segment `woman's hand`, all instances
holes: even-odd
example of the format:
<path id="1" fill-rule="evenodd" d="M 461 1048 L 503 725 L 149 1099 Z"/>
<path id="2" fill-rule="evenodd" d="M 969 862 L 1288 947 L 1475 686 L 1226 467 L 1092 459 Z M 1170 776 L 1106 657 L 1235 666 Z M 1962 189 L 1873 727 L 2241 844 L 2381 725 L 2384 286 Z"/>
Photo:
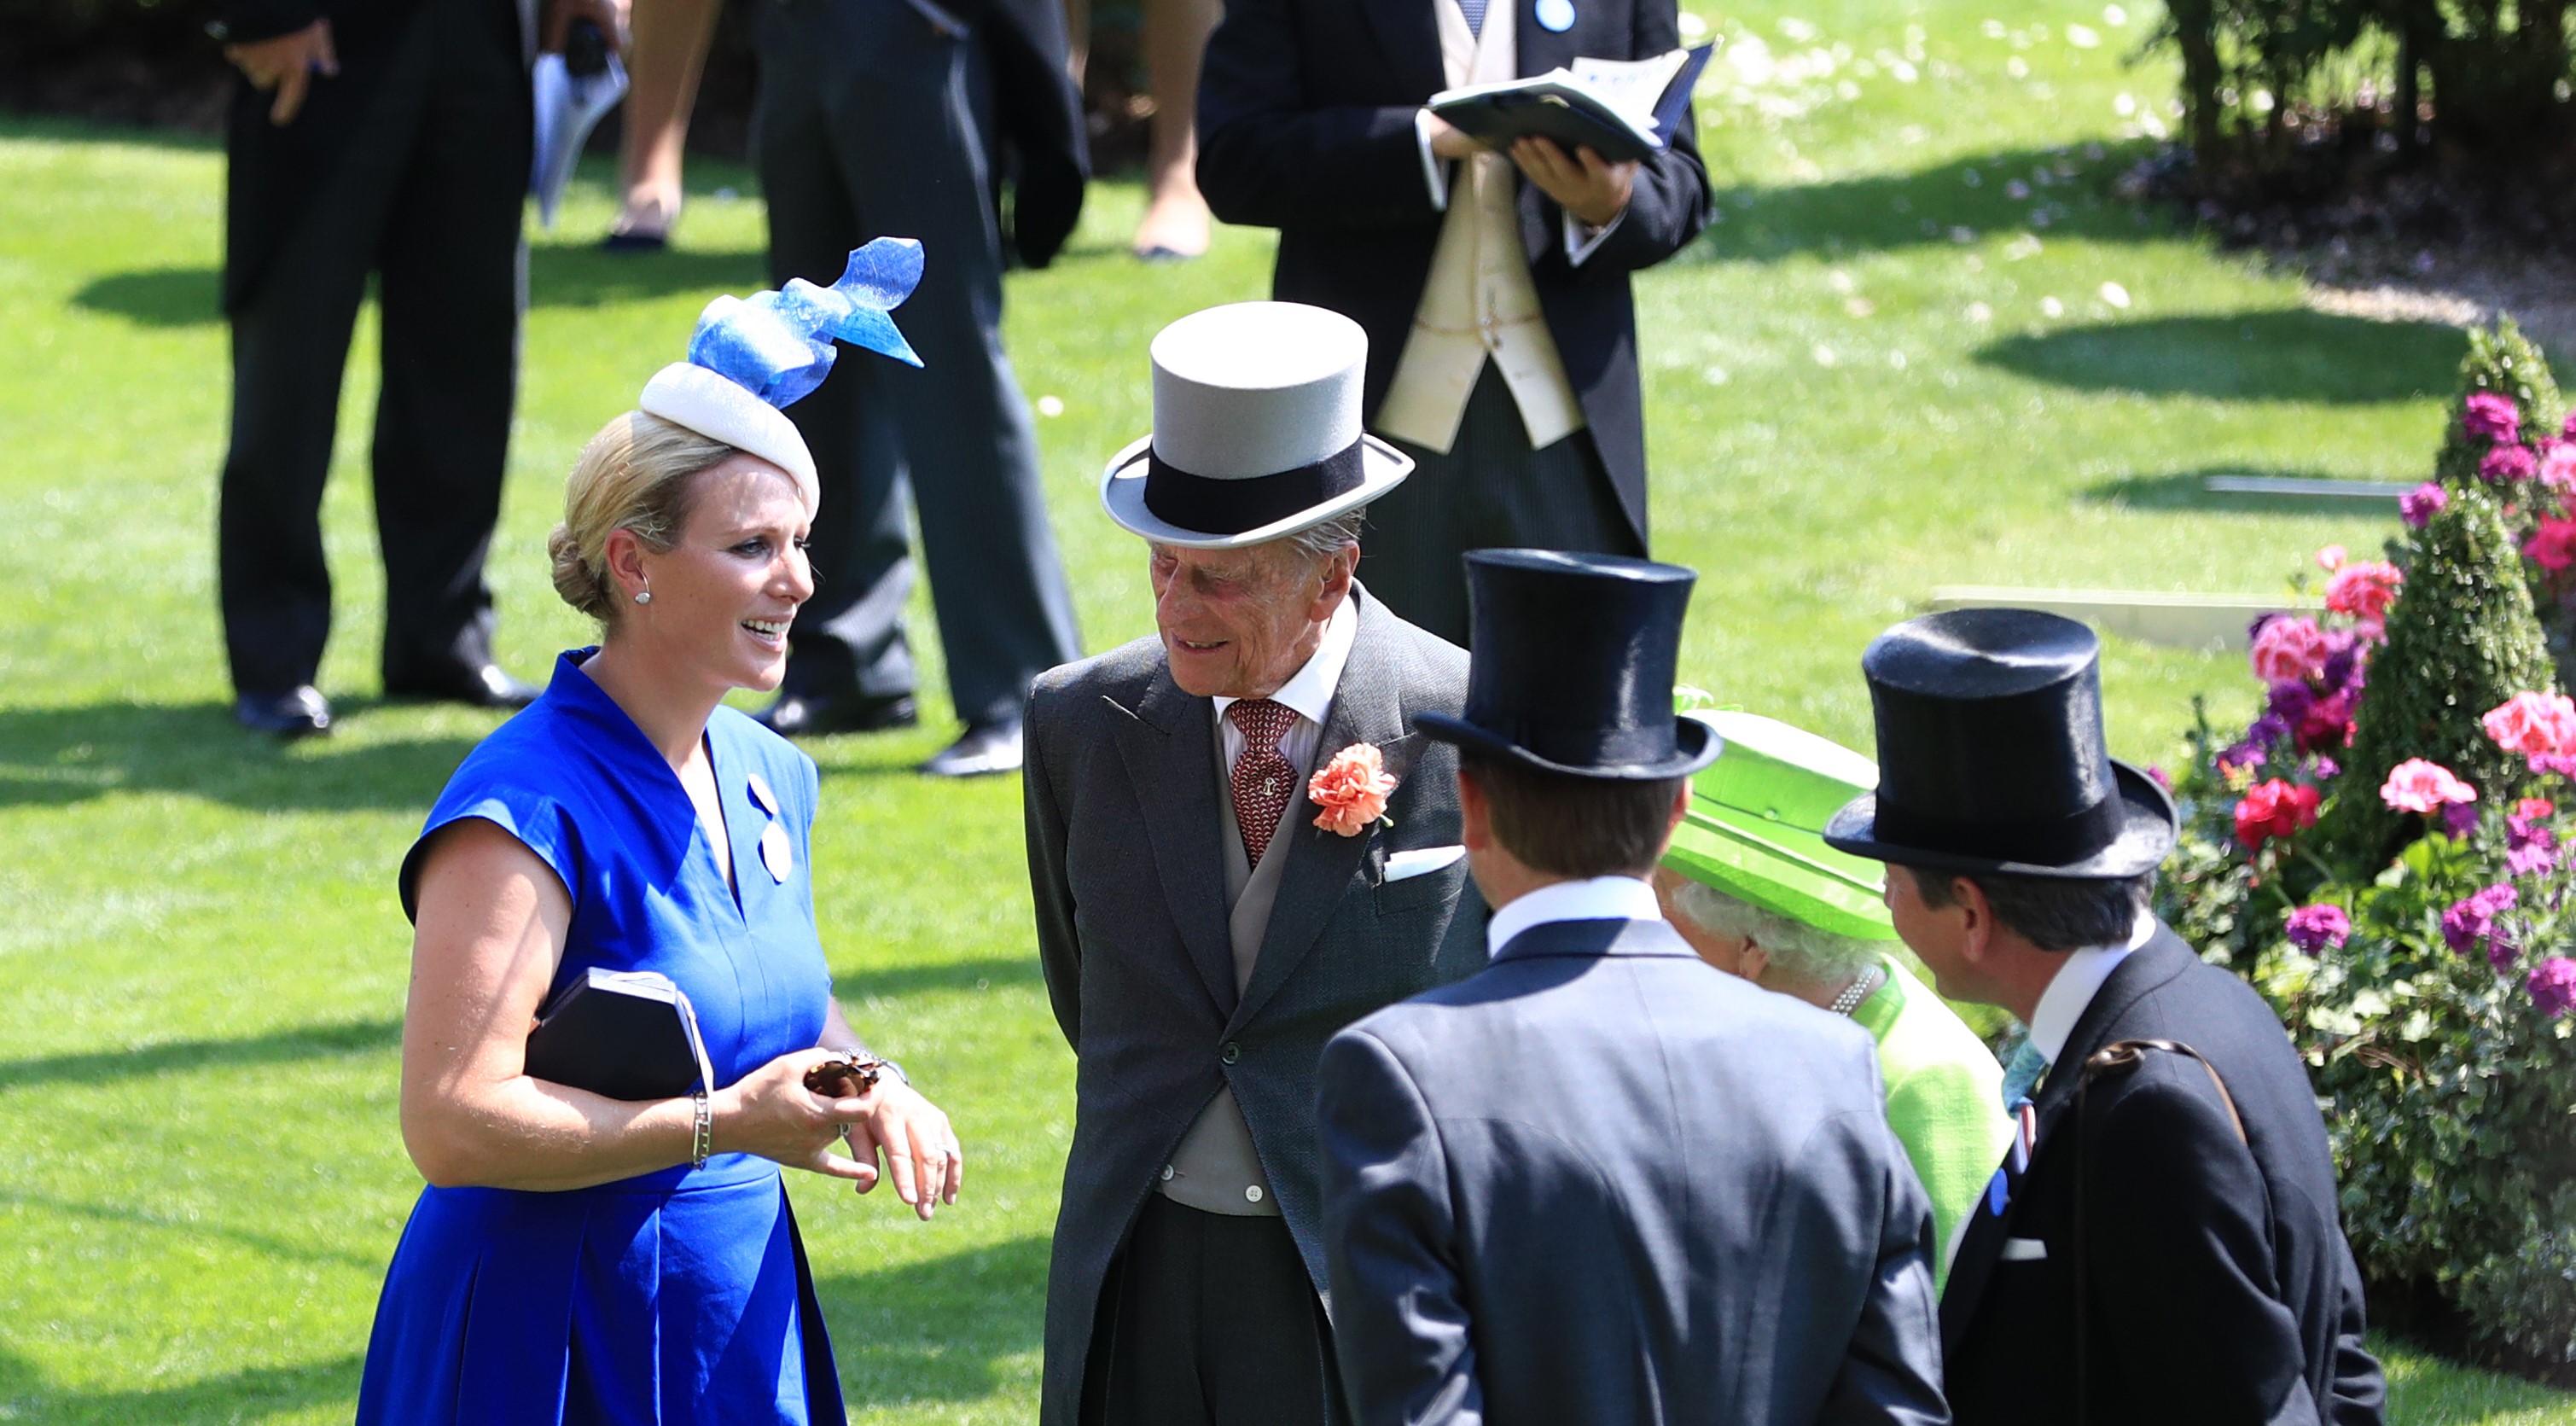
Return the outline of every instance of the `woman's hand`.
<path id="1" fill-rule="evenodd" d="M 962 1150 L 945 1113 L 908 1085 L 890 1075 L 865 1097 L 842 1104 L 863 1106 L 863 1117 L 849 1126 L 851 1149 L 865 1164 L 857 1188 L 863 1194 L 873 1187 L 877 1176 L 876 1159 L 881 1150 L 898 1198 L 927 1222 L 941 1204 L 954 1205 L 962 1182 Z"/>
<path id="2" fill-rule="evenodd" d="M 834 1101 L 807 1090 L 802 1082 L 808 1069 L 834 1055 L 816 1048 L 781 1055 L 711 1097 L 712 1145 L 715 1152 L 745 1152 L 785 1165 L 857 1182 L 862 1192 L 873 1185 L 877 1172 L 872 1162 L 864 1163 L 833 1152 L 841 1138 L 870 1112 L 877 1095 Z"/>

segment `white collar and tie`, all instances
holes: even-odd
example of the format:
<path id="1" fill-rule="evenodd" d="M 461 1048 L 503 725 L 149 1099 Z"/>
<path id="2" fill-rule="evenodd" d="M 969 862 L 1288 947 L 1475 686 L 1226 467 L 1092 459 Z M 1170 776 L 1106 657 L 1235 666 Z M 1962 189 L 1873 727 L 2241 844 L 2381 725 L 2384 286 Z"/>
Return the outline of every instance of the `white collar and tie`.
<path id="1" fill-rule="evenodd" d="M 2025 1042 L 2006 1063 L 2002 1098 L 2008 1111 L 2027 1096 L 2062 1053 L 2076 1025 L 2113 972 L 2127 957 L 2152 939 L 2158 924 L 2151 913 L 2140 911 L 2126 944 L 2081 948 L 2069 953 L 2035 1007 Z"/>
<path id="2" fill-rule="evenodd" d="M 1234 793 L 1236 815 L 1249 862 L 1257 865 L 1287 807 L 1295 800 L 1295 781 L 1313 767 L 1322 728 L 1355 643 L 1358 616 L 1354 597 L 1346 597 L 1327 622 L 1317 648 L 1297 673 L 1265 700 L 1244 700 L 1220 695 L 1212 700 L 1227 780 Z M 1259 731 L 1271 745 L 1257 748 L 1247 735 L 1246 724 Z"/>

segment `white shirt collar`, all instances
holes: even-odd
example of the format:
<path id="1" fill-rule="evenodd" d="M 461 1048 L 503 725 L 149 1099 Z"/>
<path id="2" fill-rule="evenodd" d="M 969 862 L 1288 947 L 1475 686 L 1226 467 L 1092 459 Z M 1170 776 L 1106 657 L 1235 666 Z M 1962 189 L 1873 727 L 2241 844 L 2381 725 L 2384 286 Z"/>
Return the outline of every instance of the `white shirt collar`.
<path id="1" fill-rule="evenodd" d="M 1269 697 L 1319 726 L 1324 720 L 1355 641 L 1357 619 L 1355 600 L 1347 595 L 1328 620 L 1315 653 L 1291 679 Z M 1236 697 L 1218 696 L 1213 699 L 1215 713 L 1220 722 Z"/>
<path id="2" fill-rule="evenodd" d="M 1609 919 L 1655 921 L 1663 919 L 1652 886 L 1640 878 L 1616 875 L 1555 883 L 1525 894 L 1494 912 L 1488 924 L 1488 956 L 1495 955 L 1516 936 L 1537 925 L 1562 921 Z"/>
<path id="3" fill-rule="evenodd" d="M 2029 1029 L 2029 1041 L 2053 1066 L 2075 1027 L 2104 983 L 2124 959 L 2151 939 L 2158 925 L 2152 914 L 2140 911 L 2127 944 L 2083 948 L 2070 952 L 2036 1005 Z"/>

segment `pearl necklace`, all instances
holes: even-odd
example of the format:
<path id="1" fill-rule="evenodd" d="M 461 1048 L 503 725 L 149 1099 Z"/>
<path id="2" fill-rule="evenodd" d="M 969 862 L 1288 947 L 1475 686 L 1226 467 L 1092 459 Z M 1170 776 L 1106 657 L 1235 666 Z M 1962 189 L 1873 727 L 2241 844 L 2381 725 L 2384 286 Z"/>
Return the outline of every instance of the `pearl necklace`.
<path id="1" fill-rule="evenodd" d="M 1828 1007 L 1830 1012 L 1847 1017 L 1853 1015 L 1858 1005 L 1867 999 L 1883 982 L 1885 974 L 1883 968 L 1874 967 L 1845 988 Z"/>

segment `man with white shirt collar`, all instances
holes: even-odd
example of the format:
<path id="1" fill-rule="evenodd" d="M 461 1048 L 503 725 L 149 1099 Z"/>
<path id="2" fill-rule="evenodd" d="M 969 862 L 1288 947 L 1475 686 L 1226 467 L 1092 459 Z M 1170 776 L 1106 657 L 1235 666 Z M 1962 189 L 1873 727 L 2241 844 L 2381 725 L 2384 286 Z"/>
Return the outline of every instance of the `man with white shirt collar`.
<path id="1" fill-rule="evenodd" d="M 1464 714 L 1417 717 L 1426 735 L 1459 746 L 1463 837 L 1477 886 L 1495 910 L 1486 937 L 1492 964 L 1474 976 L 1373 1014 L 1332 1039 L 1317 1070 L 1328 1255 L 1343 1383 L 1363 1424 L 1649 1422 L 1688 1426 L 1947 1422 L 1939 1387 L 1929 1205 L 1885 1117 L 1874 1040 L 1852 1021 L 1709 968 L 1660 916 L 1650 876 L 1688 804 L 1690 776 L 1720 751 L 1708 724 L 1673 716 L 1673 675 L 1692 573 L 1635 559 L 1492 549 L 1466 557 L 1477 633 Z"/>
<path id="2" fill-rule="evenodd" d="M 1411 717 L 1459 708 L 1467 679 L 1463 652 L 1394 616 L 1354 579 L 1363 509 L 1406 477 L 1411 464 L 1359 425 L 1365 335 L 1343 316 L 1295 304 L 1245 303 L 1183 317 L 1152 343 L 1155 431 L 1110 462 L 1101 497 L 1114 521 L 1147 541 L 1157 635 L 1040 677 L 1027 705 L 1026 825 L 1040 959 L 1059 1024 L 1077 1057 L 1075 1123 L 1050 1271 L 1040 1420 L 1047 1426 L 1310 1426 L 1339 1420 L 1318 1222 L 1312 1076 L 1324 1038 L 1367 1012 L 1480 965 L 1482 912 L 1465 890 L 1452 751 L 1410 731 Z"/>
<path id="3" fill-rule="evenodd" d="M 1941 1304 L 1947 1390 L 1962 1426 L 2038 1423 L 2377 1423 L 2385 1391 L 2379 1367 L 2363 1347 L 2362 1285 L 2339 1224 L 2335 1177 L 2321 1118 L 2303 1067 L 2271 1009 L 2239 977 L 2207 964 L 2147 909 L 2156 869 L 2175 844 L 2176 809 L 2154 779 L 2105 753 L 2096 638 L 2081 624 L 2033 610 L 1965 609 L 1917 618 L 1883 633 L 1863 656 L 1876 716 L 1881 784 L 1828 822 L 1828 845 L 1893 864 L 1886 895 L 1895 925 L 1948 997 L 2002 1006 L 2029 1026 L 2002 1088 L 2020 1134 L 1962 1235 Z"/>

